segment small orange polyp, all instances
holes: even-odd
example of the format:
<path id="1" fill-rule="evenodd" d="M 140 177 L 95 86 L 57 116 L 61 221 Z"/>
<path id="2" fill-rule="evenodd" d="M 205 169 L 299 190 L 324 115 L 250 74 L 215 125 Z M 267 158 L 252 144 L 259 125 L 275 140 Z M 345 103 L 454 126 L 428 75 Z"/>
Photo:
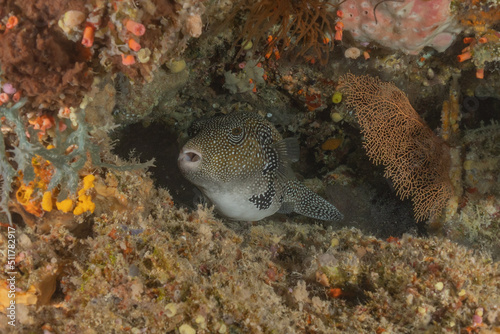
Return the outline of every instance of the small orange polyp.
<path id="1" fill-rule="evenodd" d="M 276 48 L 274 52 L 274 53 L 276 60 L 279 60 L 280 58 L 280 54 L 278 50 Z"/>
<path id="2" fill-rule="evenodd" d="M 337 22 L 335 25 L 335 30 L 336 30 L 335 34 L 334 39 L 338 41 L 341 41 L 343 36 L 343 32 L 344 24 L 341 22 Z"/>
<path id="3" fill-rule="evenodd" d="M 328 295 L 333 298 L 339 298 L 342 294 L 342 290 L 339 288 L 332 288 L 328 291 Z"/>
<path id="4" fill-rule="evenodd" d="M 123 54 L 121 55 L 122 59 L 122 64 L 127 66 L 135 64 L 135 59 L 133 55 L 125 55 Z"/>
<path id="5" fill-rule="evenodd" d="M 6 28 L 9 29 L 11 29 L 15 27 L 19 22 L 17 17 L 15 16 L 10 16 L 6 24 Z"/>
<path id="6" fill-rule="evenodd" d="M 469 44 L 473 42 L 474 40 L 474 38 L 472 37 L 465 37 L 463 40 L 463 41 L 465 44 Z"/>
<path id="7" fill-rule="evenodd" d="M 81 43 L 86 47 L 92 47 L 94 40 L 94 29 L 92 26 L 88 25 L 89 26 L 86 26 L 83 33 L 83 37 Z"/>
<path id="8" fill-rule="evenodd" d="M 21 96 L 21 92 L 19 91 L 18 91 L 13 95 L 12 99 L 14 102 L 18 102 L 20 100 Z"/>
<path id="9" fill-rule="evenodd" d="M 465 52 L 457 56 L 457 60 L 460 62 L 462 62 L 471 58 L 471 56 L 472 56 L 470 52 Z"/>
<path id="10" fill-rule="evenodd" d="M 0 93 L 0 102 L 5 103 L 9 101 L 10 99 L 8 95 L 9 94 L 4 93 Z"/>
<path id="11" fill-rule="evenodd" d="M 141 45 L 136 41 L 132 38 L 130 40 L 129 38 L 128 44 L 129 48 L 134 51 L 139 51 L 141 49 Z"/>
<path id="12" fill-rule="evenodd" d="M 476 71 L 476 78 L 480 79 L 484 79 L 484 68 L 478 68 Z"/>
<path id="13" fill-rule="evenodd" d="M 335 33 L 334 40 L 339 41 L 341 41 L 343 37 L 343 33 L 342 30 L 337 30 Z"/>
<path id="14" fill-rule="evenodd" d="M 128 31 L 137 36 L 141 36 L 145 33 L 146 29 L 143 24 L 135 22 L 135 21 L 128 19 L 125 23 L 125 27 Z"/>

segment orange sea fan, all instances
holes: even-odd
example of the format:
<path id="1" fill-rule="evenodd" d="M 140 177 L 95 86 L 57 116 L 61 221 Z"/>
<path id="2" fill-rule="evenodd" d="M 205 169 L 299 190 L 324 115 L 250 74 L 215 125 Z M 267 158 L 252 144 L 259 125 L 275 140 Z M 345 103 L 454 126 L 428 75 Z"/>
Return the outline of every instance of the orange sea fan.
<path id="1" fill-rule="evenodd" d="M 385 176 L 393 181 L 398 195 L 403 199 L 411 197 L 413 202 L 415 218 L 419 221 L 437 216 L 446 205 L 454 192 L 449 178 L 450 162 L 449 148 L 441 138 L 437 137 L 413 108 L 405 94 L 394 85 L 369 76 L 358 76 L 347 74 L 341 78 L 341 89 L 347 96 L 346 102 L 348 106 L 354 109 L 365 141 L 364 146 L 370 159 L 376 164 L 381 164 L 385 166 Z"/>

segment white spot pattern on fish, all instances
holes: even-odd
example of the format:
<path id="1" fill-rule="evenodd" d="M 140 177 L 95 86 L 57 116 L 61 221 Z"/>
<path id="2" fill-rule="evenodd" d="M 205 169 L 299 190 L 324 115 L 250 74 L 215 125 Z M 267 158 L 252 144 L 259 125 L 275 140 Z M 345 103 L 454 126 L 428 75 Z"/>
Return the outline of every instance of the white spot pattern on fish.
<path id="1" fill-rule="evenodd" d="M 234 112 L 232 113 L 194 122 L 190 129 L 191 138 L 182 149 L 178 161 L 181 172 L 189 181 L 196 185 L 221 214 L 231 219 L 253 221 L 259 220 L 278 212 L 288 213 L 295 212 L 310 217 L 323 220 L 339 220 L 344 217 L 334 206 L 307 188 L 296 180 L 290 167 L 291 162 L 298 160 L 299 150 L 296 140 L 291 138 L 284 139 L 272 124 L 255 113 L 245 112 Z"/>

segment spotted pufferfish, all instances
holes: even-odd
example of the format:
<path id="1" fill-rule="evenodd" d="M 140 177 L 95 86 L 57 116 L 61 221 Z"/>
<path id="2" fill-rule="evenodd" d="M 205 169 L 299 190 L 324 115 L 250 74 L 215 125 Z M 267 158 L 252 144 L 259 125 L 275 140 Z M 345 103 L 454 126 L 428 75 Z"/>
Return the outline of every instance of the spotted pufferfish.
<path id="1" fill-rule="evenodd" d="M 330 221 L 339 220 L 344 217 L 333 205 L 310 190 L 297 180 L 291 169 L 291 163 L 297 161 L 299 156 L 299 146 L 295 138 L 283 139 L 273 124 L 254 113 L 246 112 L 234 112 L 229 114 L 217 116 L 208 119 L 195 121 L 189 130 L 191 139 L 182 147 L 178 160 L 178 164 L 182 174 L 202 192 L 220 214 L 232 220 L 247 221 L 258 221 L 277 212 L 284 213 L 295 212 L 312 218 Z"/>

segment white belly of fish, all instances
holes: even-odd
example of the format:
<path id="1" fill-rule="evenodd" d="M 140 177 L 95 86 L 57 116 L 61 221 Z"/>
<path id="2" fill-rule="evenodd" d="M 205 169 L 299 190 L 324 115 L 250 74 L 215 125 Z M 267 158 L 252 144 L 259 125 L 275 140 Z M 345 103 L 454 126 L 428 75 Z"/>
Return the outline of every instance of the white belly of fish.
<path id="1" fill-rule="evenodd" d="M 203 191 L 204 195 L 210 200 L 220 214 L 230 219 L 242 221 L 255 221 L 260 220 L 273 214 L 279 209 L 274 206 L 276 205 L 272 205 L 267 209 L 259 210 L 255 205 L 255 204 L 249 201 L 249 195 L 236 192 L 229 192 L 225 191 L 219 192 L 209 192 Z"/>

